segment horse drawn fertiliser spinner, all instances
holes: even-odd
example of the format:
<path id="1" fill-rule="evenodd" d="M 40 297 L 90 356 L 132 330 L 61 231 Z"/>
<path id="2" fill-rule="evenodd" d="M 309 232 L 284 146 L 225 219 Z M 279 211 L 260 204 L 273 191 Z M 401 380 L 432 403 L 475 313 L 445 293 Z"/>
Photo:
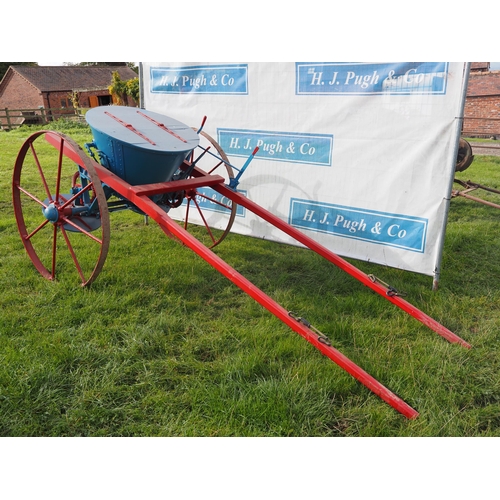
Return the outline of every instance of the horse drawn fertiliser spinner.
<path id="1" fill-rule="evenodd" d="M 90 109 L 85 116 L 93 134 L 93 142 L 85 145 L 88 154 L 70 137 L 54 131 L 37 131 L 26 139 L 19 152 L 13 173 L 13 204 L 18 228 L 25 248 L 36 269 L 48 280 L 56 279 L 56 262 L 60 273 L 75 267 L 83 286 L 91 284 L 101 271 L 109 248 L 110 233 L 109 214 L 119 210 L 130 209 L 156 221 L 167 236 L 183 243 L 311 344 L 407 418 L 418 417 L 417 411 L 332 346 L 331 341 L 303 318 L 281 306 L 210 250 L 223 240 L 231 228 L 238 204 L 329 261 L 449 341 L 470 348 L 469 344 L 402 298 L 396 290 L 370 275 L 366 274 L 301 232 L 253 202 L 236 190 L 240 177 L 258 150 L 254 150 L 240 170 L 230 164 L 227 157 L 216 141 L 203 131 L 203 125 L 197 130 L 169 117 L 142 109 L 117 106 L 108 106 Z M 221 216 L 216 229 L 209 227 L 203 214 L 203 200 L 208 198 L 207 188 L 218 194 L 209 198 Z M 201 226 L 206 228 L 207 241 L 190 233 L 189 214 L 200 213 Z M 174 220 L 169 214 L 170 209 L 183 206 L 184 221 Z M 63 256 L 67 258 L 61 266 Z"/>

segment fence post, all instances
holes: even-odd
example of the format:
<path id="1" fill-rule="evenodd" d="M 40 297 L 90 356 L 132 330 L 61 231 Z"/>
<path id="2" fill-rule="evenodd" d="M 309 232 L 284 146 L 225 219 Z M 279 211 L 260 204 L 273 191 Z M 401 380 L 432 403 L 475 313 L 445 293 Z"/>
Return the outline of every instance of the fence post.
<path id="1" fill-rule="evenodd" d="M 47 120 L 45 112 L 45 108 L 41 107 L 43 108 L 40 108 L 40 110 L 42 118 L 42 122 L 45 124 L 49 123 L 47 121 Z"/>
<path id="2" fill-rule="evenodd" d="M 7 127 L 10 132 L 11 129 L 11 125 L 9 113 L 8 108 L 5 108 L 6 117 L 7 121 Z"/>

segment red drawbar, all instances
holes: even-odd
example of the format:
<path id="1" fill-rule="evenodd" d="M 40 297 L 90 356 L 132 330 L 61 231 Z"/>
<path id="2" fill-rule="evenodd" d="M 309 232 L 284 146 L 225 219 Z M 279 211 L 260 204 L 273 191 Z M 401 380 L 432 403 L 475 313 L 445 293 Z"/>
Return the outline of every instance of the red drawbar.
<path id="1" fill-rule="evenodd" d="M 148 197 L 152 193 L 166 192 L 179 189 L 180 184 L 174 182 L 143 186 L 132 186 L 105 168 L 93 162 L 100 181 L 127 199 L 159 224 L 163 231 L 169 236 L 175 236 L 217 270 L 320 351 L 395 409 L 410 420 L 419 416 L 417 411 L 328 343 L 310 328 L 290 315 L 289 312 L 244 277 L 184 229 Z M 337 255 L 239 193 L 226 186 L 220 177 L 207 174 L 196 167 L 191 174 L 197 179 L 188 181 L 198 185 L 209 185 L 225 197 L 244 207 L 323 257 L 379 294 L 449 341 L 470 348 L 469 344 L 442 325 L 397 295 L 390 292 L 388 288 L 377 281 L 373 281 L 369 276 Z M 65 154 L 78 162 L 79 156 L 73 153 L 69 144 L 64 144 Z M 59 148 L 59 143 L 55 142 L 54 146 Z"/>

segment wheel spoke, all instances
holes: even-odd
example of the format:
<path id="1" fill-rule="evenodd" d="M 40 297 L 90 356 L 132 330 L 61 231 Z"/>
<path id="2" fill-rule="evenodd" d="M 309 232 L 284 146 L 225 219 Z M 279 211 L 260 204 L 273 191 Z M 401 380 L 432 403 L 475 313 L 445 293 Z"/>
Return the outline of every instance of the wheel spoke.
<path id="1" fill-rule="evenodd" d="M 50 200 L 51 201 L 53 201 L 53 199 L 44 174 L 35 149 L 34 148 L 33 143 L 30 144 L 30 149 L 34 158 L 34 160 L 36 164 L 47 196 Z"/>
<path id="2" fill-rule="evenodd" d="M 62 196 L 59 197 L 65 202 L 61 206 L 60 208 L 63 209 L 68 206 L 79 197 L 84 193 L 91 189 L 93 187 L 93 183 L 89 183 L 85 188 L 83 188 L 77 193 L 73 196 L 67 200 Z"/>
<path id="3" fill-rule="evenodd" d="M 226 209 L 231 210 L 232 206 L 230 205 L 225 204 L 213 198 L 211 198 L 202 193 L 198 191 L 197 190 L 196 196 L 197 196 L 206 200 L 210 202 L 218 205 Z"/>
<path id="4" fill-rule="evenodd" d="M 25 194 L 40 205 L 45 208 L 48 206 L 40 200 L 25 189 L 18 185 L 19 186 L 16 186 L 17 189 Z"/>
<path id="5" fill-rule="evenodd" d="M 67 233 L 63 226 L 61 226 L 61 231 L 73 261 L 78 272 L 83 283 L 85 283 L 86 279 L 81 267 L 81 266 L 76 256 L 76 254 L 67 234 Z"/>
<path id="6" fill-rule="evenodd" d="M 185 217 L 184 225 L 184 229 L 187 229 L 189 220 L 189 215 L 191 200 L 191 198 L 187 198 L 186 212 Z"/>
<path id="7" fill-rule="evenodd" d="M 205 218 L 204 214 L 199 205 L 195 197 L 192 197 L 193 201 L 197 209 L 199 214 L 203 221 L 206 230 L 208 234 L 213 242 L 213 243 L 217 242 Z"/>
<path id="8" fill-rule="evenodd" d="M 86 227 L 88 231 L 91 231 L 92 229 L 90 225 L 83 219 L 83 217 L 77 215 L 77 216 L 74 217 L 74 219 L 79 221 L 79 225 L 80 224 Z M 99 239 L 99 243 L 102 243 L 101 239 L 100 241 Z M 80 226 L 79 226 L 80 228 L 82 227 Z"/>
<path id="9" fill-rule="evenodd" d="M 52 271 L 51 273 L 52 279 L 55 279 L 56 269 L 56 265 L 57 245 L 57 227 L 58 226 L 54 225 L 53 230 L 53 235 L 52 256 Z"/>
<path id="10" fill-rule="evenodd" d="M 212 169 L 207 172 L 208 174 L 212 174 L 216 169 L 224 163 L 225 162 L 221 161 L 215 165 Z"/>
<path id="11" fill-rule="evenodd" d="M 29 234 L 25 235 L 24 238 L 25 240 L 29 240 L 30 239 L 36 234 L 44 227 L 49 223 L 48 219 L 46 219 L 34 230 Z"/>
<path id="12" fill-rule="evenodd" d="M 60 191 L 60 187 L 62 171 L 62 164 L 64 148 L 64 139 L 65 138 L 61 137 L 59 152 L 58 162 L 57 169 L 56 185 L 56 189 L 55 200 L 59 200 Z"/>
<path id="13" fill-rule="evenodd" d="M 78 232 L 83 234 L 90 238 L 91 239 L 102 245 L 102 240 L 96 237 L 92 234 L 79 226 L 73 222 L 70 218 L 66 217 L 62 217 L 62 221 L 67 224 L 70 225 L 75 228 Z"/>

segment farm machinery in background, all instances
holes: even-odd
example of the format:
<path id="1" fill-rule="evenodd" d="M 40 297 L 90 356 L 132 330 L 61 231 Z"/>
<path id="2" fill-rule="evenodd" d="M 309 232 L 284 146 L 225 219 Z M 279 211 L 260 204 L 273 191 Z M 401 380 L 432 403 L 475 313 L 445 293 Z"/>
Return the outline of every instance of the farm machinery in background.
<path id="1" fill-rule="evenodd" d="M 470 193 L 477 190 L 481 190 L 496 194 L 500 194 L 500 190 L 485 186 L 474 182 L 470 180 L 466 181 L 454 178 L 454 183 L 460 185 L 463 189 L 452 190 L 452 197 L 460 196 L 465 198 L 491 207 L 500 209 L 500 204 L 498 204 L 470 195 Z M 469 142 L 464 139 L 460 139 L 455 172 L 463 172 L 471 165 L 474 159 L 472 148 Z"/>

